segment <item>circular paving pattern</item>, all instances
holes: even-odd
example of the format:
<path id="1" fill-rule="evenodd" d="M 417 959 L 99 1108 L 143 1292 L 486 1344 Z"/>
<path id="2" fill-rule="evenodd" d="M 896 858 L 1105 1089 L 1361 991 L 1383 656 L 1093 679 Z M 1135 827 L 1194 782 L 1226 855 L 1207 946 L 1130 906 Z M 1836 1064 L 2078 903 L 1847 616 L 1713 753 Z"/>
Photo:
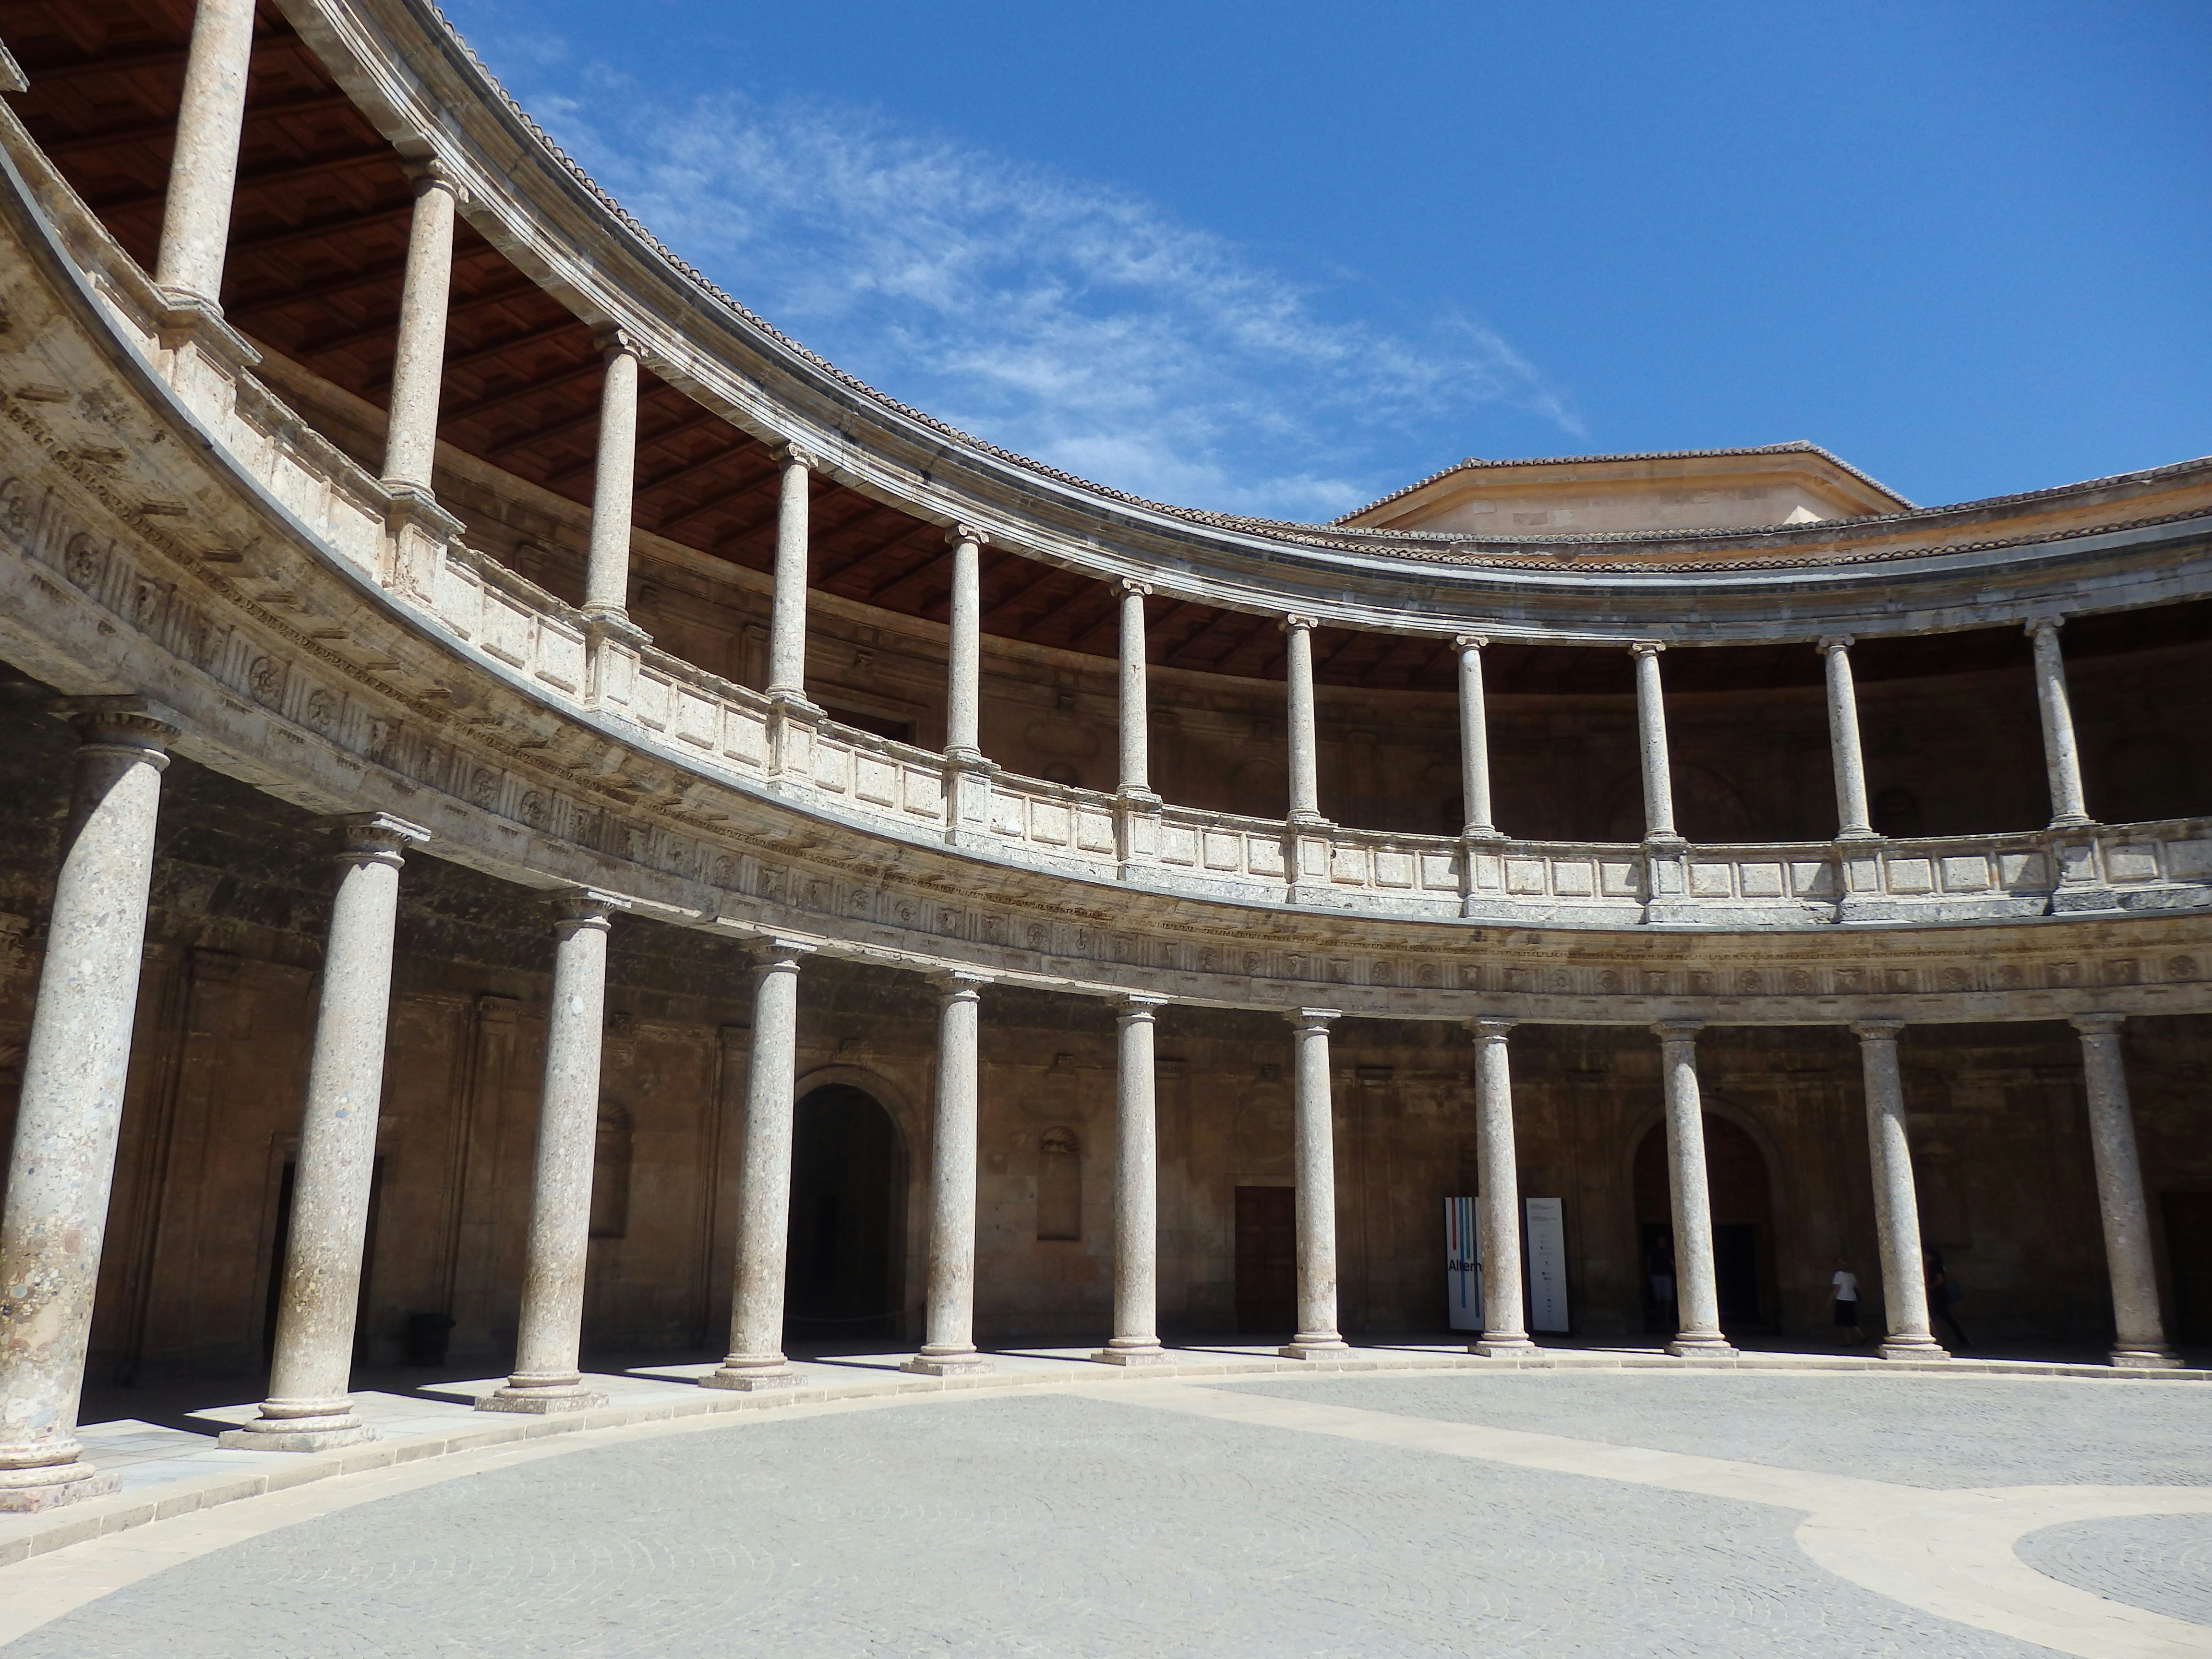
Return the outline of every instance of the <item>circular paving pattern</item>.
<path id="1" fill-rule="evenodd" d="M 1999 1464 L 2038 1482 L 2154 1480 L 2136 1462 L 2163 1439 L 2166 1483 L 2212 1484 L 2203 1436 L 2174 1437 L 2211 1402 L 2196 1388 L 1825 1376 L 1526 1375 L 1311 1379 L 939 1396 L 859 1411 L 764 1419 L 586 1448 L 454 1478 L 246 1538 L 120 1588 L 9 1644 L 7 1659 L 353 1659 L 353 1656 L 493 1656 L 1048 1655 L 1554 1656 L 2033 1656 L 2052 1650 L 1929 1613 L 1823 1569 L 1796 1542 L 1802 1510 L 1442 1449 L 1463 1424 L 1519 1431 L 1530 1445 L 1648 1449 L 1850 1490 L 1875 1443 L 1908 1446 L 1915 1486 L 1988 1486 Z M 2063 1583 L 2194 1622 L 2212 1618 L 2203 1593 L 2172 1589 L 2172 1575 L 2203 1572 L 2212 1516 L 2083 1522 L 2033 1534 L 2022 1556 Z M 2051 1413 L 2069 1413 L 2064 1446 L 2051 1445 Z M 1296 1413 L 1341 1407 L 1334 1429 Z"/>

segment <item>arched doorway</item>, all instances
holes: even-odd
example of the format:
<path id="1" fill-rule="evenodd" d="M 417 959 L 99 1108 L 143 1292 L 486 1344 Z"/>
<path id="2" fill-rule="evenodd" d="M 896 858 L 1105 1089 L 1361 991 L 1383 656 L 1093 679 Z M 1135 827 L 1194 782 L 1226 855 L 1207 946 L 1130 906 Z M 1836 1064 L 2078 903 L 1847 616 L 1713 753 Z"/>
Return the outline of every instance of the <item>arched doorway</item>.
<path id="1" fill-rule="evenodd" d="M 787 1331 L 795 1342 L 831 1345 L 900 1335 L 905 1229 L 906 1173 L 902 1146 L 890 1115 L 873 1097 L 856 1085 L 833 1084 L 813 1090 L 799 1102 L 796 1111 L 788 1243 Z"/>
<path id="2" fill-rule="evenodd" d="M 1778 1323 L 1773 1262 L 1774 1235 L 1771 1185 L 1765 1156 L 1750 1133 L 1733 1121 L 1708 1112 L 1703 1117 L 1712 1223 L 1715 1274 L 1721 1322 L 1724 1329 L 1768 1330 Z M 1672 1331 L 1676 1326 L 1676 1310 L 1671 1297 L 1673 1243 L 1664 1121 L 1650 1129 L 1637 1150 L 1633 1181 L 1643 1265 L 1644 1325 L 1648 1331 Z"/>

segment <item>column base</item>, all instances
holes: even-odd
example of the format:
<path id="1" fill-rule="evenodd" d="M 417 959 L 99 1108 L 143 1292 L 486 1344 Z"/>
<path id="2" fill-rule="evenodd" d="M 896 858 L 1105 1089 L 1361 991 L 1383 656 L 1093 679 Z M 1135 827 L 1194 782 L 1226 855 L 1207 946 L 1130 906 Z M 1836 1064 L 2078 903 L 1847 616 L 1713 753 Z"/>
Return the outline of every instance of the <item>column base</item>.
<path id="1" fill-rule="evenodd" d="M 941 1377 L 987 1372 L 995 1369 L 994 1362 L 973 1349 L 963 1352 L 930 1353 L 925 1351 L 901 1363 L 899 1370 L 913 1374 Z"/>
<path id="2" fill-rule="evenodd" d="M 1486 1334 L 1468 1345 L 1468 1352 L 1483 1357 L 1523 1357 L 1535 1355 L 1541 1351 L 1527 1335 L 1502 1335 L 1493 1340 Z"/>
<path id="3" fill-rule="evenodd" d="M 542 1389 L 516 1389 L 511 1386 L 477 1399 L 474 1407 L 481 1411 L 547 1415 L 599 1409 L 611 1403 L 607 1395 L 578 1387 Z"/>
<path id="4" fill-rule="evenodd" d="M 1885 1360 L 1914 1361 L 1948 1361 L 1952 1357 L 1949 1352 L 1931 1338 L 1893 1338 L 1882 1340 L 1878 1348 L 1879 1357 Z"/>
<path id="5" fill-rule="evenodd" d="M 1163 1365 L 1173 1363 L 1173 1358 L 1157 1343 L 1141 1346 L 1115 1347 L 1110 1343 L 1107 1347 L 1091 1356 L 1094 1362 L 1132 1367 Z"/>
<path id="6" fill-rule="evenodd" d="M 731 1391 L 747 1392 L 795 1387 L 804 1379 L 784 1361 L 773 1365 L 733 1368 L 727 1365 L 698 1379 L 698 1386 Z"/>
<path id="7" fill-rule="evenodd" d="M 2117 1368 L 2164 1370 L 2179 1368 L 2182 1363 L 2180 1358 L 2170 1349 L 2162 1347 L 2115 1348 L 2111 1353 L 2110 1363 Z"/>
<path id="8" fill-rule="evenodd" d="M 1278 1349 L 1279 1357 L 1299 1360 L 1334 1358 L 1350 1352 L 1350 1346 L 1334 1333 L 1300 1333 L 1291 1342 Z"/>
<path id="9" fill-rule="evenodd" d="M 1738 1352 L 1722 1334 L 1684 1334 L 1679 1335 L 1667 1345 L 1665 1352 L 1675 1357 L 1709 1358 L 1735 1357 Z"/>
<path id="10" fill-rule="evenodd" d="M 120 1474 L 99 1468 L 78 1456 L 67 1462 L 0 1471 L 0 1513 L 36 1513 L 88 1499 L 110 1495 L 120 1489 Z"/>
<path id="11" fill-rule="evenodd" d="M 278 1419 L 221 1432 L 217 1443 L 225 1448 L 252 1450 L 313 1453 L 331 1450 L 372 1441 L 379 1437 L 376 1430 L 357 1421 L 349 1426 L 309 1428 L 295 1427 L 290 1420 Z"/>

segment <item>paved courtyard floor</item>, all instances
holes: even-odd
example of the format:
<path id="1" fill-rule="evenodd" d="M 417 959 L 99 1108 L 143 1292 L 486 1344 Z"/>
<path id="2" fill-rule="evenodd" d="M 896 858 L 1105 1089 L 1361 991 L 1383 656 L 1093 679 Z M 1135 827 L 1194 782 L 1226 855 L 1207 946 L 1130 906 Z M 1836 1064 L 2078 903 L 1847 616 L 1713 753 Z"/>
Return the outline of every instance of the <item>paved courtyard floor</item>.
<path id="1" fill-rule="evenodd" d="M 2084 1659 L 2170 1659 L 2212 1652 L 2212 1385 L 1978 1376 L 1539 1371 L 1139 1380 L 820 1403 L 744 1416 L 646 1424 L 399 1464 L 156 1522 L 0 1569 L 0 1605 L 77 1604 L 0 1648 L 7 1659 L 257 1659 L 807 1656 L 2084 1656 Z"/>

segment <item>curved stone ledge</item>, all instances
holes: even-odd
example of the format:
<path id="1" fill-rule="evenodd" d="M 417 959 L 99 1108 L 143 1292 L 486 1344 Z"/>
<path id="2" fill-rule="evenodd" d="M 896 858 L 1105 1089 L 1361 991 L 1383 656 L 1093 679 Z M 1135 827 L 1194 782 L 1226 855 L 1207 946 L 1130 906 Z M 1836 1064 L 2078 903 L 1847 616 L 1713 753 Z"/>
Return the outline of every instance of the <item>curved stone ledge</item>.
<path id="1" fill-rule="evenodd" d="M 8 167 L 3 286 L 17 383 L 0 389 L 0 539 L 8 596 L 0 652 L 65 692 L 155 695 L 188 722 L 179 750 L 318 812 L 392 809 L 431 827 L 436 854 L 527 885 L 613 888 L 675 925 L 796 935 L 845 955 L 930 969 L 958 968 L 1093 995 L 1137 990 L 1199 1003 L 1446 1019 L 1485 1013 L 1602 1024 L 1702 1017 L 1744 1023 L 2054 1018 L 2087 1009 L 2184 1012 L 2212 1005 L 2212 942 L 2191 908 L 2208 893 L 2203 822 L 1868 848 L 1644 849 L 1461 843 L 1160 810 L 971 767 L 815 720 L 601 630 L 520 579 L 458 546 L 446 515 L 375 482 L 302 427 L 250 375 L 252 349 L 207 318 L 171 311 L 125 266 L 81 270 L 83 248 L 57 238 L 15 167 Z M 1492 862 L 1510 917 L 1463 914 L 1486 900 Z M 2064 913 L 1994 930 L 1984 919 L 2046 909 Z"/>

